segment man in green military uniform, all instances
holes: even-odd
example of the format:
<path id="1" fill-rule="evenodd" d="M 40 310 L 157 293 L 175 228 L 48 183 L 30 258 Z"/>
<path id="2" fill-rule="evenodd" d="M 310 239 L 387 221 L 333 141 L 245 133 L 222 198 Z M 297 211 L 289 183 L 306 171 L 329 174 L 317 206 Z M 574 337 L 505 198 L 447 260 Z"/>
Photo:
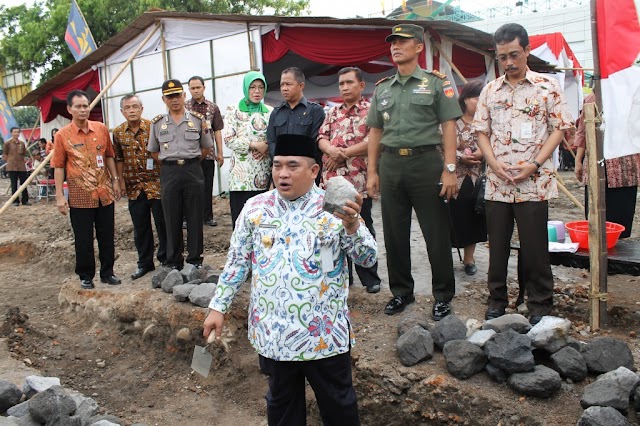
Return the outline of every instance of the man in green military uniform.
<path id="1" fill-rule="evenodd" d="M 454 90 L 446 76 L 436 71 L 425 71 L 418 66 L 418 58 L 424 49 L 424 29 L 415 25 L 404 24 L 395 26 L 386 41 L 390 43 L 391 56 L 398 67 L 397 73 L 378 82 L 366 122 L 371 128 L 369 137 L 367 191 L 375 199 L 382 197 L 382 214 L 390 287 L 393 297 L 384 309 L 390 315 L 403 311 L 406 306 L 414 301 L 414 282 L 411 272 L 410 244 L 411 209 L 415 210 L 426 243 L 432 271 L 432 288 L 435 301 L 432 310 L 433 319 L 439 320 L 450 314 L 455 285 L 446 202 L 456 193 L 456 139 L 455 120 L 462 115 Z M 441 144 L 444 152 L 444 161 L 438 148 Z"/>
<path id="2" fill-rule="evenodd" d="M 177 80 L 166 80 L 162 86 L 162 99 L 170 111 L 166 114 L 161 114 L 153 119 L 149 135 L 148 150 L 155 161 L 161 161 L 162 166 L 160 176 L 162 208 L 165 219 L 167 233 L 166 266 L 182 270 L 184 244 L 181 219 L 186 218 L 187 226 L 187 242 L 188 256 L 186 261 L 198 267 L 202 265 L 203 243 L 204 178 L 200 161 L 207 156 L 213 146 L 213 142 L 208 122 L 202 114 L 185 111 L 185 95 L 181 82 Z M 153 168 L 153 163 L 146 166 Z"/>

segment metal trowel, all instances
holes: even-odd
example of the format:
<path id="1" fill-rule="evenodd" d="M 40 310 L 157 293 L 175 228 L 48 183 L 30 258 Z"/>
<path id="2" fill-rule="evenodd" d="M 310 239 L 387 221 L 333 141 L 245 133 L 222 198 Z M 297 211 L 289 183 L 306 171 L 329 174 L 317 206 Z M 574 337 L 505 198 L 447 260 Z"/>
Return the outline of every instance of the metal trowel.
<path id="1" fill-rule="evenodd" d="M 208 338 L 204 347 L 196 345 L 194 350 L 191 367 L 194 371 L 206 378 L 208 377 L 213 357 L 207 348 L 216 340 L 215 332 L 216 331 L 212 330 Z"/>

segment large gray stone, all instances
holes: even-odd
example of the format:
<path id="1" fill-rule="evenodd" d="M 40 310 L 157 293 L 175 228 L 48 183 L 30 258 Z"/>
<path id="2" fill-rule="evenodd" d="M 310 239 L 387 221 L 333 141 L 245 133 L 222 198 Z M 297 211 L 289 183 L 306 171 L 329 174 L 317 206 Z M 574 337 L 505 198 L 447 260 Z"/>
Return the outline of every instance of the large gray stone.
<path id="1" fill-rule="evenodd" d="M 187 283 L 198 280 L 201 282 L 203 282 L 211 272 L 212 268 L 207 265 L 199 267 L 193 267 L 185 276 L 184 271 L 184 267 L 182 272 L 185 279 Z"/>
<path id="2" fill-rule="evenodd" d="M 171 268 L 163 267 L 159 267 L 153 274 L 151 280 L 151 284 L 152 288 L 160 288 L 162 283 L 172 269 Z"/>
<path id="3" fill-rule="evenodd" d="M 489 330 L 479 330 L 474 333 L 466 339 L 470 342 L 476 345 L 481 348 L 485 345 L 488 340 L 497 332 L 491 329 Z"/>
<path id="4" fill-rule="evenodd" d="M 531 343 L 530 338 L 511 329 L 495 335 L 486 342 L 484 349 L 490 363 L 508 373 L 514 373 L 525 372 L 533 370 L 535 365 L 534 357 L 531 348 Z"/>
<path id="5" fill-rule="evenodd" d="M 484 370 L 487 363 L 487 358 L 482 349 L 473 343 L 465 340 L 455 340 L 444 343 L 443 352 L 446 362 L 447 369 L 451 375 L 459 379 L 466 379 Z"/>
<path id="6" fill-rule="evenodd" d="M 506 383 L 508 379 L 507 373 L 503 370 L 495 366 L 488 362 L 485 368 L 491 380 L 500 384 Z"/>
<path id="7" fill-rule="evenodd" d="M 516 391 L 524 395 L 544 398 L 548 398 L 562 388 L 562 380 L 559 374 L 555 371 L 542 365 L 536 365 L 533 371 L 513 374 L 508 378 L 508 385 Z"/>
<path id="8" fill-rule="evenodd" d="M 402 335 L 412 328 L 417 325 L 429 331 L 429 324 L 427 320 L 425 315 L 416 311 L 412 311 L 404 315 L 403 315 L 399 322 L 397 327 L 398 337 Z"/>
<path id="9" fill-rule="evenodd" d="M 59 414 L 50 419 L 46 422 L 46 426 L 82 426 L 82 419 L 78 416 L 71 416 L 64 414 Z"/>
<path id="10" fill-rule="evenodd" d="M 482 330 L 493 330 L 498 333 L 511 329 L 521 334 L 526 334 L 531 329 L 531 325 L 525 316 L 518 314 L 508 314 L 497 318 L 485 321 L 482 326 Z"/>
<path id="11" fill-rule="evenodd" d="M 85 398 L 78 406 L 77 404 L 77 409 L 74 415 L 81 417 L 83 421 L 88 419 L 98 414 L 99 409 L 99 405 L 94 399 L 90 398 Z"/>
<path id="12" fill-rule="evenodd" d="M 0 417 L 0 426 L 18 426 L 17 418 L 13 417 Z"/>
<path id="13" fill-rule="evenodd" d="M 189 300 L 189 295 L 193 289 L 198 286 L 196 284 L 192 284 L 186 283 L 188 284 L 184 284 L 178 285 L 173 288 L 173 295 L 177 301 L 182 302 Z"/>
<path id="14" fill-rule="evenodd" d="M 214 283 L 217 284 L 219 279 L 220 274 L 211 270 L 207 272 L 209 273 L 203 281 L 204 282 Z"/>
<path id="15" fill-rule="evenodd" d="M 627 418 L 614 408 L 610 407 L 604 407 L 594 406 L 586 409 L 578 421 L 576 426 L 625 426 L 629 425 Z"/>
<path id="16" fill-rule="evenodd" d="M 640 387 L 637 387 L 634 392 L 632 399 L 633 405 L 633 407 L 636 412 L 640 412 Z"/>
<path id="17" fill-rule="evenodd" d="M 23 392 L 29 399 L 38 392 L 42 392 L 53 386 L 60 386 L 60 379 L 55 377 L 45 377 L 32 375 L 26 377 L 23 386 Z"/>
<path id="18" fill-rule="evenodd" d="M 202 283 L 193 289 L 189 295 L 189 299 L 191 303 L 204 308 L 208 307 L 211 300 L 215 292 L 216 284 L 210 283 Z"/>
<path id="19" fill-rule="evenodd" d="M 534 348 L 546 350 L 547 352 L 554 353 L 567 345 L 567 340 L 570 333 L 571 326 L 571 322 L 567 319 L 551 316 L 544 316 L 539 323 L 534 326 L 527 334 L 531 338 L 532 344 Z"/>
<path id="20" fill-rule="evenodd" d="M 580 403 L 583 408 L 587 408 L 593 406 L 612 407 L 618 410 L 625 411 L 629 408 L 630 398 L 628 387 L 624 385 L 618 380 L 610 378 L 604 379 L 600 378 L 585 387 Z"/>
<path id="21" fill-rule="evenodd" d="M 628 369 L 624 367 L 620 367 L 617 369 L 604 374 L 600 375 L 597 380 L 611 380 L 616 381 L 619 386 L 627 391 L 629 397 L 633 394 L 640 384 L 640 377 L 635 373 Z"/>
<path id="22" fill-rule="evenodd" d="M 587 365 L 588 371 L 598 374 L 604 373 L 615 370 L 619 367 L 623 366 L 631 370 L 635 370 L 633 357 L 630 349 L 626 343 L 617 339 L 609 337 L 597 337 L 585 346 L 582 353 Z"/>
<path id="23" fill-rule="evenodd" d="M 420 326 L 416 325 L 411 329 L 398 338 L 396 345 L 398 355 L 402 364 L 406 366 L 411 366 L 416 364 L 421 361 L 432 358 L 434 351 L 434 345 L 431 333 Z"/>
<path id="24" fill-rule="evenodd" d="M 448 341 L 457 340 L 465 340 L 466 338 L 467 329 L 465 324 L 457 315 L 449 315 L 437 322 L 433 330 L 433 343 L 441 350 Z"/>
<path id="25" fill-rule="evenodd" d="M 93 426 L 97 423 L 101 421 L 105 421 L 110 422 L 116 425 L 121 425 L 125 424 L 117 417 L 112 415 L 98 415 L 93 417 L 92 417 L 87 424 Z M 97 425 L 100 426 L 111 426 L 113 425 L 104 424 L 102 425 Z"/>
<path id="26" fill-rule="evenodd" d="M 172 270 L 166 277 L 162 282 L 161 287 L 164 292 L 168 293 L 172 293 L 174 287 L 178 285 L 184 284 L 183 276 L 180 271 L 176 270 Z"/>
<path id="27" fill-rule="evenodd" d="M 7 415 L 12 416 L 19 418 L 25 416 L 29 411 L 29 402 L 28 400 L 16 405 L 15 405 L 7 410 Z"/>
<path id="28" fill-rule="evenodd" d="M 29 401 L 29 412 L 34 420 L 44 423 L 54 418 L 59 415 L 71 415 L 76 409 L 75 403 L 71 397 L 67 395 L 64 389 L 60 386 L 53 386 L 35 395 Z"/>
<path id="29" fill-rule="evenodd" d="M 588 373 L 586 362 L 581 354 L 575 349 L 569 346 L 566 346 L 551 355 L 551 367 L 559 373 L 562 377 L 571 379 L 572 381 L 577 382 L 584 380 Z"/>
<path id="30" fill-rule="evenodd" d="M 4 380 L 0 380 L 0 414 L 19 403 L 23 393 L 16 385 L 11 382 Z"/>
<path id="31" fill-rule="evenodd" d="M 346 203 L 348 201 L 355 201 L 358 192 L 350 182 L 342 176 L 336 176 L 326 182 L 326 189 L 324 197 L 323 209 L 330 213 L 338 212 L 340 213 L 344 213 L 342 208 Z"/>
<path id="32" fill-rule="evenodd" d="M 91 424 L 91 426 L 119 426 L 119 423 L 115 423 L 107 420 L 101 420 L 97 422 Z"/>
<path id="33" fill-rule="evenodd" d="M 41 426 L 40 422 L 38 422 L 29 414 L 19 418 L 17 422 L 18 422 L 18 426 Z"/>

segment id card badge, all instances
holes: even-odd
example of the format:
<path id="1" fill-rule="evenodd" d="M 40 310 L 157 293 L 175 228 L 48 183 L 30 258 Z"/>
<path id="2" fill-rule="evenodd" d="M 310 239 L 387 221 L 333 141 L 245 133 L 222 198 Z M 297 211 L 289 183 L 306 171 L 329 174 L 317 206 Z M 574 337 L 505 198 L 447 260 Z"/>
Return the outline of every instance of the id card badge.
<path id="1" fill-rule="evenodd" d="M 321 248 L 321 260 L 322 270 L 325 272 L 331 271 L 334 269 L 333 258 L 333 252 L 330 246 L 325 247 Z"/>
<path id="2" fill-rule="evenodd" d="M 104 160 L 102 155 L 97 155 L 96 157 L 97 167 L 99 168 L 103 168 L 104 166 Z"/>
<path id="3" fill-rule="evenodd" d="M 524 139 L 532 138 L 533 134 L 533 132 L 532 123 L 526 122 L 528 123 L 523 123 L 521 126 L 521 132 L 520 136 L 523 140 Z"/>
<path id="4" fill-rule="evenodd" d="M 146 162 L 146 170 L 153 170 L 154 168 L 154 159 L 152 158 L 148 158 Z"/>

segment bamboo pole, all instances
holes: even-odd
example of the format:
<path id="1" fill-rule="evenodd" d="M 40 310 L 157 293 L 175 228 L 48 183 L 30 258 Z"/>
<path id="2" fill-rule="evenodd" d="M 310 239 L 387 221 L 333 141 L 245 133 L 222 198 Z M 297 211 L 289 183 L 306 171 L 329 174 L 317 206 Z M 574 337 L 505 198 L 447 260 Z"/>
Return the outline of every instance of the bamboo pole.
<path id="1" fill-rule="evenodd" d="M 565 185 L 566 185 L 563 179 L 556 170 L 557 185 L 560 190 L 573 202 L 575 206 L 582 210 L 580 212 L 584 212 L 585 209 L 583 204 L 579 202 L 571 192 L 567 189 Z"/>
<path id="2" fill-rule="evenodd" d="M 32 141 L 32 139 L 34 132 L 36 128 L 40 122 L 41 116 L 41 114 L 38 114 L 38 117 L 33 127 L 31 132 L 30 139 L 28 140 Z M 37 141 L 27 146 L 26 149 L 30 156 L 32 157 L 30 150 L 36 143 L 39 143 Z"/>
<path id="3" fill-rule="evenodd" d="M 468 80 L 464 77 L 460 71 L 444 51 L 441 47 L 440 45 L 441 44 L 436 41 L 432 40 L 432 42 L 435 46 L 439 52 L 442 57 L 444 58 L 451 67 L 454 72 L 460 77 L 462 81 L 466 84 L 468 83 Z"/>
<path id="4" fill-rule="evenodd" d="M 605 226 L 606 218 L 605 193 L 606 183 L 603 150 L 603 133 L 597 129 L 596 111 L 602 111 L 600 59 L 599 54 L 596 0 L 591 0 L 591 21 L 594 68 L 593 80 L 596 99 L 596 105 L 585 104 L 586 144 L 586 148 L 588 153 L 589 169 L 588 194 L 589 198 L 589 232 L 591 289 L 590 290 L 590 325 L 592 330 L 597 330 L 607 323 L 607 263 L 606 230 Z"/>
<path id="5" fill-rule="evenodd" d="M 101 98 L 119 77 L 129 65 L 147 42 L 148 42 L 161 25 L 156 24 L 156 28 L 147 35 L 128 59 L 121 67 L 112 79 L 107 84 L 90 104 L 89 108 L 90 112 L 100 100 Z M 37 175 L 48 163 L 53 156 L 55 150 L 52 150 L 45 158 L 42 162 L 32 173 L 27 179 L 0 209 L 0 215 L 7 209 L 9 205 L 15 201 Z"/>
<path id="6" fill-rule="evenodd" d="M 166 48 L 166 41 L 164 29 L 164 24 L 159 24 L 162 25 L 161 36 L 161 52 L 163 71 L 163 79 L 166 81 L 168 78 L 168 69 L 167 65 Z"/>

